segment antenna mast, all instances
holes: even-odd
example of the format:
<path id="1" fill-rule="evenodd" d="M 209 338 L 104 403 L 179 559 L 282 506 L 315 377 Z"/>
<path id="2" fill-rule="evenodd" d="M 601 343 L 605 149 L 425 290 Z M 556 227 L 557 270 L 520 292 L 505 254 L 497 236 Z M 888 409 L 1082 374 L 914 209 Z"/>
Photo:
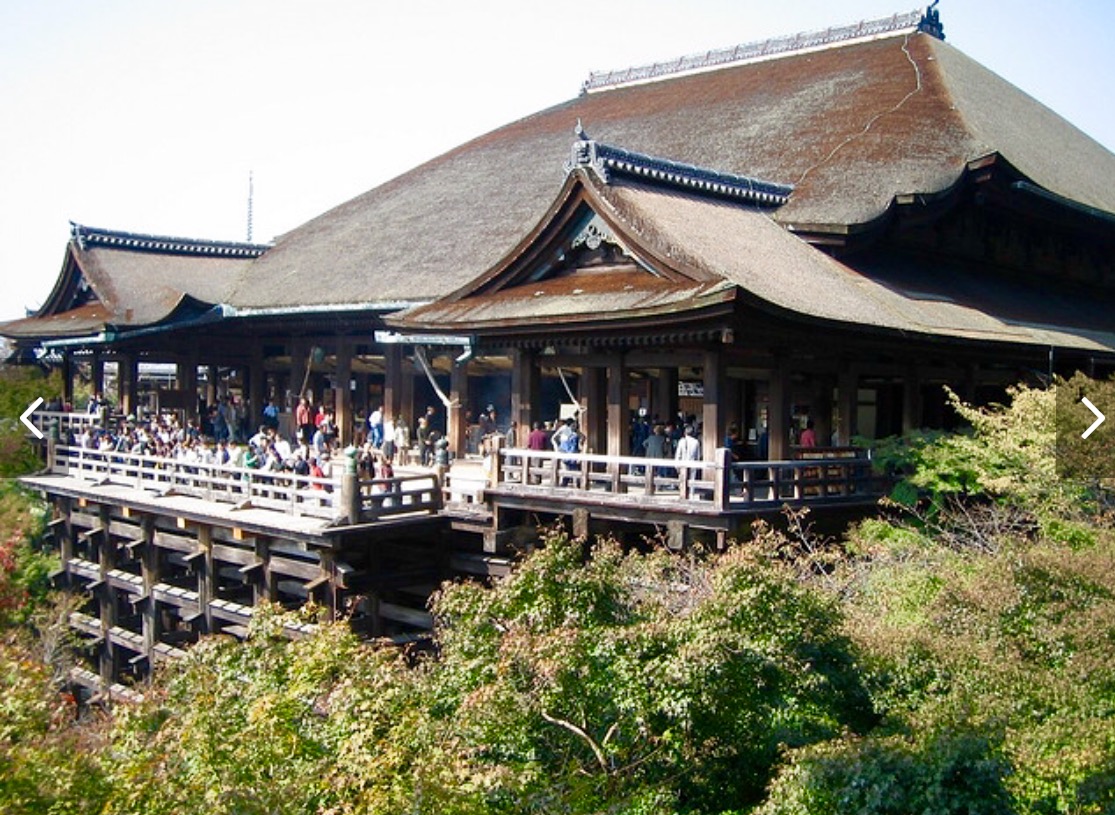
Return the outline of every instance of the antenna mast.
<path id="1" fill-rule="evenodd" d="M 253 200 L 254 194 L 253 173 L 250 169 L 249 174 L 248 196 L 247 205 L 247 242 L 251 243 L 253 238 Z"/>

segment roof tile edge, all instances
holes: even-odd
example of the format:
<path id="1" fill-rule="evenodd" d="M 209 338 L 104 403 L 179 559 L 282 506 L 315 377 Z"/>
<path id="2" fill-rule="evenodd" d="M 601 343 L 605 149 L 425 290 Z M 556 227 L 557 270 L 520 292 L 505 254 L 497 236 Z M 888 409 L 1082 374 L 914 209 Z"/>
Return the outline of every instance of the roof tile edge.
<path id="1" fill-rule="evenodd" d="M 736 174 L 728 173 L 648 155 L 592 140 L 586 134 L 579 121 L 575 132 L 578 138 L 572 145 L 570 160 L 563 165 L 567 175 L 580 167 L 588 168 L 607 184 L 612 173 L 648 180 L 669 186 L 731 199 L 744 201 L 758 206 L 775 207 L 785 204 L 793 190 L 793 186 Z"/>
<path id="2" fill-rule="evenodd" d="M 71 222 L 71 237 L 82 250 L 93 247 L 101 247 L 166 254 L 197 256 L 252 259 L 258 257 L 272 247 L 266 244 L 206 240 L 125 232 L 90 227 Z"/>

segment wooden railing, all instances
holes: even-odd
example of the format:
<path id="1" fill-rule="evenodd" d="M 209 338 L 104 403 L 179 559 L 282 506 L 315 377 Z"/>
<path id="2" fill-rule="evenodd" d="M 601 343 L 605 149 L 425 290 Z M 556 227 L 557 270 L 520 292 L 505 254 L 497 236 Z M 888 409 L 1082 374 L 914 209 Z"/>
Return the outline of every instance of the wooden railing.
<path id="1" fill-rule="evenodd" d="M 32 413 L 30 417 L 31 422 L 46 436 L 53 424 L 58 427 L 60 434 L 64 434 L 68 431 L 78 434 L 87 427 L 99 426 L 103 420 L 101 412 L 90 414 L 82 412 L 61 412 L 40 410 Z"/>
<path id="2" fill-rule="evenodd" d="M 100 484 L 115 484 L 165 495 L 180 494 L 215 502 L 269 509 L 294 515 L 334 519 L 348 511 L 342 500 L 343 476 L 324 478 L 217 464 L 182 461 L 165 457 L 85 449 L 78 446 L 52 445 L 51 471 Z M 359 517 L 350 522 L 370 522 L 393 516 L 416 513 L 435 514 L 441 507 L 441 490 L 437 475 L 430 474 L 358 481 L 354 483 L 359 497 Z"/>
<path id="3" fill-rule="evenodd" d="M 553 495 L 590 494 L 594 497 L 630 496 L 653 502 L 685 502 L 689 507 L 725 511 L 768 505 L 775 508 L 784 504 L 862 502 L 879 497 L 886 489 L 885 480 L 874 474 L 867 455 L 810 460 L 731 463 L 728 450 L 716 449 L 713 461 L 694 461 L 511 449 L 498 450 L 499 462 L 493 477 L 495 489 Z"/>
<path id="4" fill-rule="evenodd" d="M 730 467 L 730 479 L 727 490 L 733 503 L 738 501 L 748 505 L 768 504 L 775 505 L 790 504 L 859 502 L 875 499 L 885 494 L 889 486 L 887 479 L 874 473 L 870 459 L 863 456 L 785 461 L 735 463 Z"/>
<path id="5" fill-rule="evenodd" d="M 361 519 L 370 518 L 380 519 L 414 513 L 431 514 L 437 513 L 442 507 L 442 488 L 438 476 L 434 474 L 423 474 L 383 479 L 364 480 L 359 482 Z"/>
<path id="6" fill-rule="evenodd" d="M 726 475 L 728 464 L 727 451 L 716 450 L 717 460 L 710 462 L 543 451 L 510 448 L 497 451 L 500 459 L 495 486 L 503 488 L 521 488 L 540 491 L 589 492 L 616 495 L 637 495 L 658 500 L 682 501 L 721 508 L 727 508 Z"/>

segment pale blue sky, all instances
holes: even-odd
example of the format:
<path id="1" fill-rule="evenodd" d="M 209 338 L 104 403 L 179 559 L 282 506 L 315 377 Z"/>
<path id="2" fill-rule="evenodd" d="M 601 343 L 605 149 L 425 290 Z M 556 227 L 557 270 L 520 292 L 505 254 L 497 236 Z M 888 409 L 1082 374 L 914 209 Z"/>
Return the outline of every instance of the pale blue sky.
<path id="1" fill-rule="evenodd" d="M 715 0 L 534 3 L 491 0 L 380 3 L 369 0 L 189 0 L 0 0 L 0 320 L 18 317 L 44 299 L 60 268 L 70 220 L 105 228 L 213 239 L 245 239 L 248 171 L 255 175 L 254 239 L 264 241 L 484 131 L 575 95 L 589 71 L 619 67 L 913 10 L 918 4 L 901 0 Z M 949 42 L 1057 111 L 1110 149 L 1115 149 L 1115 109 L 1109 84 L 1115 76 L 1115 4 L 1107 0 L 942 0 L 939 9 Z"/>

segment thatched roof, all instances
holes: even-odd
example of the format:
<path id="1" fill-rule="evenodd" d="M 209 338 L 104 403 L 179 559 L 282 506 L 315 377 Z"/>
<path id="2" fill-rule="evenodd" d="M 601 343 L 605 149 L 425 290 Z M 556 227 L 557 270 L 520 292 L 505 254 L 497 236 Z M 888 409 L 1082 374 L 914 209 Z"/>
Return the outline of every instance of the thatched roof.
<path id="1" fill-rule="evenodd" d="M 867 230 L 887 216 L 898 199 L 947 193 L 980 160 L 995 156 L 1039 191 L 1103 213 L 1115 213 L 1115 156 L 1048 109 L 946 43 L 909 28 L 861 41 L 846 42 L 588 93 L 485 134 L 319 216 L 278 239 L 273 248 L 188 241 L 87 230 L 107 236 L 102 243 L 74 236 L 56 289 L 36 317 L 6 324 L 0 331 L 9 336 L 79 335 L 106 326 L 151 326 L 206 305 L 222 305 L 224 316 L 344 310 L 382 313 L 436 300 L 488 272 L 543 219 L 562 186 L 574 128 L 580 121 L 593 139 L 634 155 L 659 157 L 666 169 L 686 165 L 701 169 L 704 182 L 763 179 L 776 191 L 793 187 L 765 222 L 764 244 L 751 247 L 757 255 L 785 249 L 789 232 L 841 236 Z M 827 266 L 829 259 L 809 257 L 805 244 L 785 250 L 808 266 Z M 679 197 L 677 213 L 660 212 L 663 224 L 689 210 Z M 77 292 L 78 281 L 85 281 L 94 297 Z M 678 298 L 678 293 L 648 292 L 648 297 Z M 732 269 L 717 269 L 715 274 L 734 278 Z M 696 232 L 679 236 L 680 241 L 698 240 Z M 705 212 L 711 226 L 722 216 Z"/>
<path id="2" fill-rule="evenodd" d="M 971 274 L 970 265 L 960 270 L 910 255 L 876 254 L 869 269 L 851 267 L 819 251 L 775 223 L 769 211 L 655 183 L 619 180 L 604 184 L 587 169 L 577 170 L 562 195 L 571 201 L 582 197 L 595 212 L 605 215 L 618 240 L 639 263 L 620 273 L 558 269 L 541 279 L 513 280 L 515 259 L 508 259 L 505 269 L 431 304 L 417 307 L 390 321 L 407 331 L 550 333 L 572 325 L 602 327 L 612 320 L 653 327 L 739 296 L 749 307 L 801 321 L 904 336 L 1065 348 L 1115 354 L 1115 338 L 1106 304 L 1067 293 L 1037 288 L 993 274 Z M 564 205 L 554 217 L 573 208 Z M 535 233 L 558 233 L 541 227 Z"/>
<path id="3" fill-rule="evenodd" d="M 543 216 L 562 183 L 562 166 L 578 119 L 593 138 L 639 152 L 720 171 L 795 185 L 789 201 L 774 217 L 781 226 L 845 233 L 871 224 L 886 213 L 897 195 L 935 194 L 953 187 L 972 161 L 998 153 L 1034 184 L 1076 202 L 1115 214 L 1115 156 L 1055 114 L 951 46 L 924 33 L 906 33 L 586 94 L 488 133 L 338 207 L 279 238 L 275 247 L 245 270 L 231 296 L 235 305 L 266 306 L 427 301 L 452 291 L 487 270 Z"/>
<path id="4" fill-rule="evenodd" d="M 226 302 L 239 273 L 268 247 L 260 245 L 156 236 L 92 228 L 74 224 L 60 275 L 49 297 L 33 316 L 3 324 L 0 330 L 8 337 L 36 338 L 87 336 L 103 331 L 154 325 L 169 321 L 174 315 L 192 317 L 207 307 Z"/>

